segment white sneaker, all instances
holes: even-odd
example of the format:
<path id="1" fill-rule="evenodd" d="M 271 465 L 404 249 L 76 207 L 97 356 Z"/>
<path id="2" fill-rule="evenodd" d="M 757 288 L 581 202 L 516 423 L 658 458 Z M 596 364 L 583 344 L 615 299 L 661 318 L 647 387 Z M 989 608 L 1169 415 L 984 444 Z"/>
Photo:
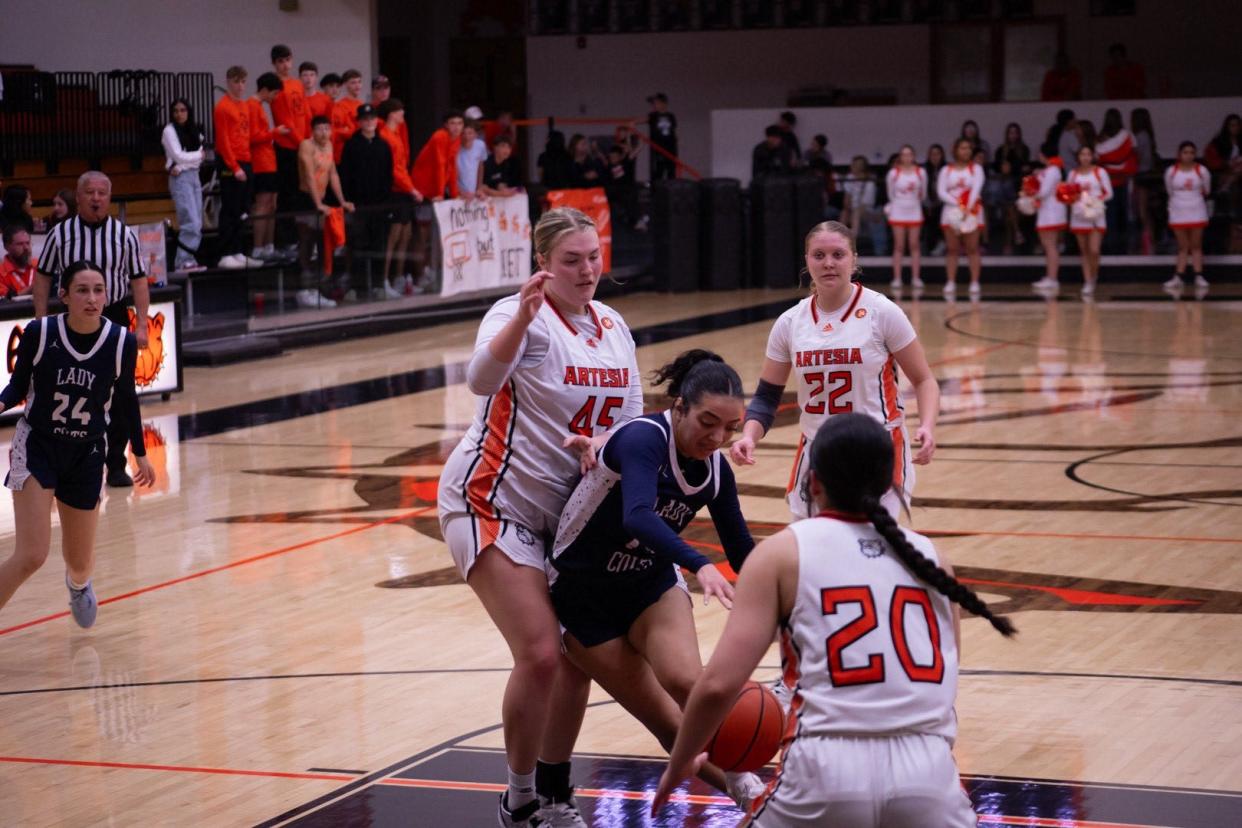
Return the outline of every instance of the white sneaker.
<path id="1" fill-rule="evenodd" d="M 899 277 L 894 277 L 890 282 L 890 287 L 898 289 L 902 287 L 903 285 L 902 279 Z"/>
<path id="2" fill-rule="evenodd" d="M 393 299 L 400 298 L 404 295 L 402 291 L 391 284 L 385 281 L 383 288 L 384 296 L 389 299 Z M 404 284 L 404 280 L 401 280 L 402 287 Z"/>
<path id="3" fill-rule="evenodd" d="M 227 270 L 242 269 L 246 267 L 246 259 L 241 253 L 223 257 L 218 262 L 218 268 Z"/>
<path id="4" fill-rule="evenodd" d="M 911 286 L 914 288 L 924 288 L 924 282 L 921 278 L 916 276 L 912 278 Z"/>
<path id="5" fill-rule="evenodd" d="M 1181 290 L 1185 285 L 1183 278 L 1179 274 L 1175 274 L 1171 278 L 1162 283 L 1163 290 Z"/>
<path id="6" fill-rule="evenodd" d="M 946 282 L 943 288 L 943 293 L 946 295 L 953 295 L 956 290 L 956 286 L 955 282 Z"/>
<path id="7" fill-rule="evenodd" d="M 1045 276 L 1032 284 L 1032 288 L 1036 290 L 1055 290 L 1059 289 L 1059 280 Z"/>
<path id="8" fill-rule="evenodd" d="M 767 786 L 755 773 L 726 773 L 728 794 L 742 811 L 749 812 L 751 804 L 765 792 Z"/>
<path id="9" fill-rule="evenodd" d="M 968 291 L 973 296 L 977 295 L 981 293 L 981 284 L 977 282 L 970 283 Z"/>
<path id="10" fill-rule="evenodd" d="M 1086 282 L 1081 289 L 1081 294 L 1084 299 L 1089 299 L 1094 296 L 1095 288 L 1095 282 Z"/>
<path id="11" fill-rule="evenodd" d="M 242 256 L 246 267 L 251 268 L 255 268 L 262 267 L 265 263 L 262 259 L 246 256 Z"/>
<path id="12" fill-rule="evenodd" d="M 1197 288 L 1206 288 L 1210 286 L 1210 284 L 1202 274 L 1196 274 L 1194 278 L 1194 286 Z"/>
<path id="13" fill-rule="evenodd" d="M 571 792 L 569 799 L 565 801 L 541 800 L 541 806 L 538 812 L 539 826 L 554 826 L 558 828 L 589 828 L 588 824 L 583 820 L 575 799 Z"/>
<path id="14" fill-rule="evenodd" d="M 336 302 L 328 298 L 323 296 L 317 291 L 313 289 L 306 289 L 297 291 L 296 296 L 296 300 L 299 307 L 310 308 L 331 308 L 336 307 Z"/>

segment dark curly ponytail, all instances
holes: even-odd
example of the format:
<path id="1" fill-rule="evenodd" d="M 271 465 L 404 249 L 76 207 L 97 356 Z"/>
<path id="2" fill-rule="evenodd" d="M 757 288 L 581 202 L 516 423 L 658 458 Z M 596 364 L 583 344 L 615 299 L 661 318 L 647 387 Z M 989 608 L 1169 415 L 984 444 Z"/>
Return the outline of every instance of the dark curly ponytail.
<path id="1" fill-rule="evenodd" d="M 971 613 L 987 619 L 998 632 L 1008 638 L 1017 630 L 1007 618 L 995 615 L 975 592 L 955 579 L 914 547 L 894 518 L 880 503 L 880 499 L 891 485 L 893 465 L 892 439 L 887 430 L 872 418 L 859 414 L 844 414 L 831 417 L 820 428 L 811 447 L 812 470 L 834 508 L 844 512 L 865 515 L 901 561 L 913 574 Z"/>
<path id="2" fill-rule="evenodd" d="M 688 407 L 697 404 L 704 394 L 716 394 L 740 398 L 744 396 L 741 380 L 737 372 L 715 353 L 704 349 L 691 349 L 680 354 L 671 362 L 654 371 L 651 376 L 652 384 L 657 387 L 667 384 L 667 395 L 673 399 L 681 398 Z"/>

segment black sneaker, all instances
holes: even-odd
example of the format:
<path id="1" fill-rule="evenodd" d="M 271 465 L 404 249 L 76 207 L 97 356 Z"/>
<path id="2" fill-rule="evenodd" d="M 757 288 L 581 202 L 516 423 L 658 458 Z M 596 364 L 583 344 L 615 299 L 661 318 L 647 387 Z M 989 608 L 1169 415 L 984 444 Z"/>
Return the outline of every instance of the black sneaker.
<path id="1" fill-rule="evenodd" d="M 124 468 L 107 472 L 107 486 L 117 488 L 132 487 L 134 484 L 133 480 Z"/>
<path id="2" fill-rule="evenodd" d="M 501 828 L 537 828 L 546 824 L 539 814 L 541 803 L 537 798 L 511 812 L 507 806 L 507 791 L 499 796 L 498 809 L 498 823 Z"/>

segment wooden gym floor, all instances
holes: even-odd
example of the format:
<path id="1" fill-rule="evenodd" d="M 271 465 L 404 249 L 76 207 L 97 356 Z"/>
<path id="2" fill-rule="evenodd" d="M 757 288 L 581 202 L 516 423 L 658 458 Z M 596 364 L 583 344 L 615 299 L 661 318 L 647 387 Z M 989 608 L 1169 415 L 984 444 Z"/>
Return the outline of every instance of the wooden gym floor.
<path id="1" fill-rule="evenodd" d="M 96 627 L 81 631 L 69 620 L 58 552 L 0 613 L 0 825 L 490 825 L 503 774 L 498 714 L 510 656 L 439 541 L 434 502 L 439 466 L 469 420 L 472 399 L 461 383 L 476 323 L 308 348 L 276 359 L 217 369 L 186 369 L 186 393 L 143 405 L 160 482 L 154 491 L 105 494 L 95 584 L 102 603 Z M 984 824 L 1184 826 L 1242 825 L 1242 336 L 1242 289 L 1216 285 L 1205 301 L 1173 301 L 1148 286 L 1110 285 L 1097 304 L 1039 300 L 1015 287 L 990 289 L 980 304 L 903 297 L 943 386 L 937 459 L 919 471 L 913 524 L 932 536 L 966 578 L 1019 625 L 1019 638 L 1006 642 L 978 620 L 965 620 L 956 756 Z M 739 814 L 713 792 L 696 786 L 660 823 L 645 822 L 646 798 L 660 772 L 658 744 L 597 689 L 579 744 L 574 778 L 593 825 L 733 825 Z M 623 296 L 611 302 L 634 327 L 645 372 L 692 345 L 717 349 L 754 384 L 771 321 L 798 296 L 790 290 L 722 294 Z M 759 465 L 739 471 L 744 510 L 760 537 L 786 522 L 782 495 L 797 431 L 789 409 L 761 448 Z M 695 610 L 703 651 L 709 655 L 725 617 L 716 604 Z M 12 506 L 0 497 L 0 555 L 11 550 Z M 710 523 L 692 528 L 692 539 L 712 549 Z M 772 677 L 778 658 L 772 651 L 757 676 Z"/>

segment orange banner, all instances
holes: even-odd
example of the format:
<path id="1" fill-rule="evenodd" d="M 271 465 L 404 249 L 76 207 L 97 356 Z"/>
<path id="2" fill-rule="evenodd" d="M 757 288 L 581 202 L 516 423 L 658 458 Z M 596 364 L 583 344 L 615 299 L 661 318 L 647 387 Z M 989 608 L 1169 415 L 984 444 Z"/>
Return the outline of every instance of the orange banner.
<path id="1" fill-rule="evenodd" d="M 576 208 L 592 218 L 595 222 L 600 240 L 603 265 L 603 272 L 607 273 L 611 271 L 611 238 L 610 209 L 605 191 L 601 188 L 583 189 L 550 190 L 547 195 L 548 209 L 566 206 Z"/>

